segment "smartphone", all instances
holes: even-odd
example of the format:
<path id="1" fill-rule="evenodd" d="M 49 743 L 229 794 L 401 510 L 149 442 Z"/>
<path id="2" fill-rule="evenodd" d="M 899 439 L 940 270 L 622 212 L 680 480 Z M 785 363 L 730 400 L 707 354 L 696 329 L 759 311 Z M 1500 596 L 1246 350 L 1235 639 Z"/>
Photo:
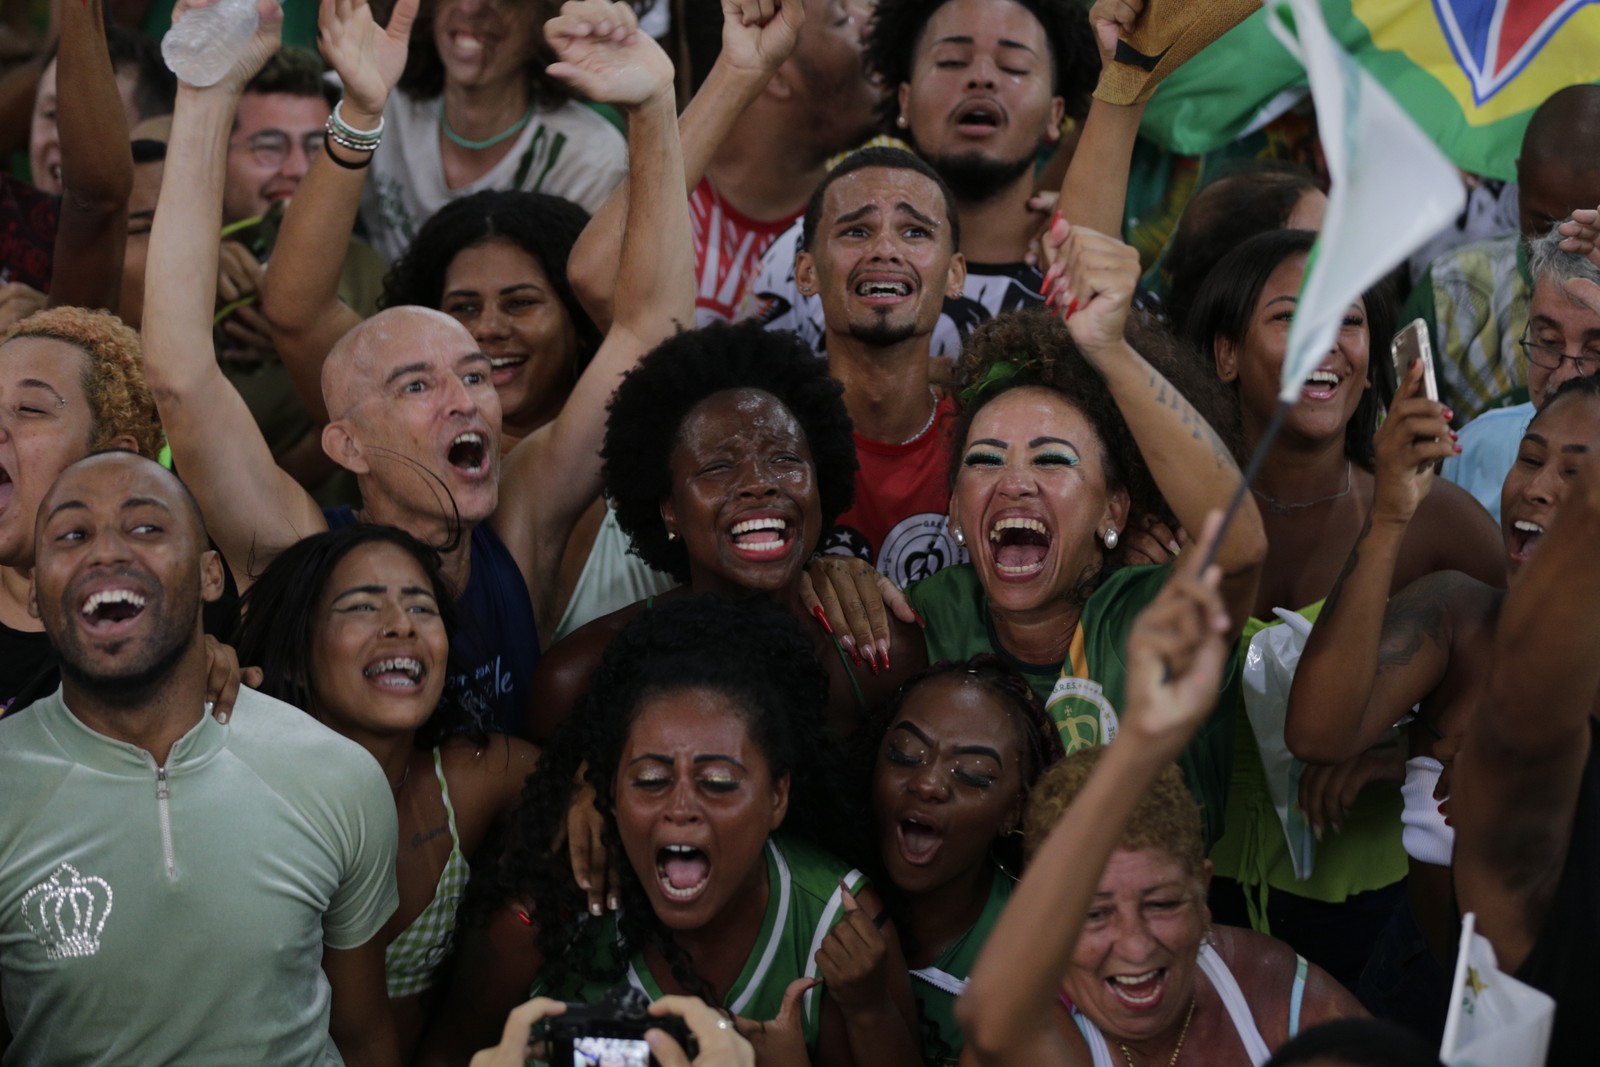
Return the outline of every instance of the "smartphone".
<path id="1" fill-rule="evenodd" d="M 1423 363 L 1423 390 L 1427 398 L 1436 402 L 1440 399 L 1429 337 L 1425 321 L 1418 317 L 1400 330 L 1392 340 L 1391 351 L 1397 383 L 1403 380 L 1413 364 L 1419 360 Z"/>
<path id="2" fill-rule="evenodd" d="M 656 1063 L 647 1044 L 643 1039 L 611 1036 L 591 1036 L 575 1038 L 572 1047 L 572 1058 L 568 1062 L 574 1067 L 647 1067 Z"/>

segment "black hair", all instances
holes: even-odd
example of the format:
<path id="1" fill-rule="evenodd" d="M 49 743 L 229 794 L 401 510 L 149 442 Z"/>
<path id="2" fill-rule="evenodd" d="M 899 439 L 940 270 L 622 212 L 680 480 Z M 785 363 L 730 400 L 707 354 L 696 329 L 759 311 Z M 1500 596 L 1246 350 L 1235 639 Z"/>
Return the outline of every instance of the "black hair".
<path id="1" fill-rule="evenodd" d="M 682 540 L 669 541 L 659 505 L 673 493 L 670 463 L 683 421 L 698 404 L 716 394 L 740 388 L 770 393 L 792 413 L 807 439 L 815 467 L 824 531 L 851 505 L 857 464 L 851 422 L 842 398 L 843 385 L 828 375 L 826 362 L 790 332 L 766 330 L 754 320 L 733 324 L 716 324 L 672 336 L 643 358 L 623 379 L 612 398 L 602 450 L 604 488 L 614 507 L 619 527 L 630 537 L 633 552 L 651 566 L 687 583 L 690 577 L 690 560 Z"/>
<path id="2" fill-rule="evenodd" d="M 1067 114 L 1080 118 L 1087 114 L 1089 99 L 1097 83 L 1100 70 L 1098 47 L 1089 26 L 1087 11 L 1078 0 L 1010 0 L 1028 10 L 1043 27 L 1051 52 L 1053 92 L 1066 100 Z M 929 20 L 949 0 L 878 0 L 864 42 L 864 59 L 869 72 L 878 76 L 886 90 L 879 105 L 879 117 L 885 129 L 892 129 L 898 112 L 898 86 L 910 82 L 916 51 Z"/>
<path id="3" fill-rule="evenodd" d="M 1251 237 L 1221 258 L 1198 291 L 1184 330 L 1199 353 L 1204 366 L 1214 371 L 1216 338 L 1226 338 L 1237 345 L 1244 342 L 1261 293 L 1272 273 L 1288 258 L 1309 253 L 1318 235 L 1311 231 L 1275 229 Z M 1396 387 L 1388 346 L 1394 330 L 1395 302 L 1387 280 L 1363 293 L 1368 341 L 1367 387 L 1346 429 L 1344 453 L 1353 462 L 1371 471 L 1374 461 L 1373 437 L 1380 422 L 1380 413 L 1392 399 Z"/>
<path id="4" fill-rule="evenodd" d="M 522 65 L 530 101 L 536 105 L 553 106 L 574 99 L 574 94 L 565 84 L 547 73 L 546 68 L 558 58 L 541 31 L 544 24 L 559 13 L 560 3 L 556 0 L 512 0 L 504 5 L 513 18 L 524 10 L 529 21 L 529 54 Z M 438 97 L 444 90 L 445 70 L 434 39 L 433 21 L 443 0 L 423 0 L 411 31 L 405 68 L 397 86 L 413 98 L 427 100 Z"/>
<path id="5" fill-rule="evenodd" d="M 829 683 L 798 623 L 785 611 L 760 598 L 735 600 L 707 595 L 669 598 L 631 621 L 608 646 L 579 713 L 569 718 L 545 748 L 539 769 L 529 777 L 507 847 L 493 879 L 499 899 L 531 900 L 540 953 L 546 968 L 594 977 L 589 953 L 568 951 L 585 901 L 573 880 L 565 847 L 551 846 L 564 823 L 579 769 L 595 793 L 595 804 L 604 821 L 603 837 L 620 882 L 622 906 L 617 919 L 621 942 L 614 963 L 617 971 L 597 976 L 614 981 L 630 953 L 654 946 L 667 959 L 677 980 L 693 993 L 717 1005 L 715 991 L 699 976 L 652 909 L 644 889 L 622 850 L 612 795 L 622 755 L 634 722 L 648 701 L 668 695 L 699 691 L 720 694 L 739 708 L 752 742 L 763 754 L 773 781 L 787 774 L 791 783 L 783 834 L 821 842 L 846 821 L 837 789 L 830 779 L 822 719 Z"/>
<path id="6" fill-rule="evenodd" d="M 1215 180 L 1197 193 L 1185 208 L 1162 259 L 1162 273 L 1168 280 L 1162 310 L 1174 329 L 1182 329 L 1200 287 L 1224 255 L 1255 234 L 1285 227 L 1298 203 L 1307 193 L 1320 190 L 1314 176 L 1303 167 L 1281 160 L 1251 160 Z"/>
<path id="7" fill-rule="evenodd" d="M 602 334 L 582 306 L 570 284 L 567 271 L 571 250 L 590 217 L 580 205 L 550 194 L 512 190 L 486 190 L 447 203 L 424 223 L 414 238 L 386 276 L 378 303 L 379 308 L 414 305 L 437 309 L 442 306 L 446 273 L 456 256 L 464 250 L 499 239 L 507 240 L 537 260 L 572 322 L 579 342 L 577 371 L 585 367 L 601 343 Z"/>
<path id="8" fill-rule="evenodd" d="M 279 94 L 302 98 L 320 98 L 331 108 L 340 98 L 340 89 L 324 77 L 325 67 L 319 54 L 314 50 L 292 46 L 282 48 L 270 58 L 262 68 L 244 87 L 243 93 L 260 95 Z"/>
<path id="9" fill-rule="evenodd" d="M 1442 1067 L 1435 1050 L 1414 1032 L 1393 1022 L 1377 1019 L 1362 1018 L 1336 1020 L 1309 1028 L 1278 1049 L 1264 1067 L 1310 1067 L 1314 1065 L 1336 1065 L 1340 1067 Z"/>
<path id="10" fill-rule="evenodd" d="M 1550 409 L 1556 401 L 1572 396 L 1578 396 L 1590 398 L 1600 398 L 1600 375 L 1591 374 L 1578 376 L 1564 381 L 1553 391 L 1549 392 L 1543 404 L 1530 422 L 1537 421 L 1539 416 Z"/>
<path id="11" fill-rule="evenodd" d="M 915 154 L 895 147 L 875 146 L 853 152 L 837 164 L 818 184 L 809 198 L 803 219 L 798 251 L 808 251 L 811 247 L 820 221 L 827 190 L 837 180 L 852 172 L 869 168 L 912 171 L 922 175 L 933 182 L 943 197 L 953 250 L 960 250 L 960 231 L 957 205 L 952 191 L 931 165 Z"/>
<path id="12" fill-rule="evenodd" d="M 170 114 L 174 111 L 178 79 L 166 66 L 157 43 L 141 32 L 124 26 L 108 23 L 105 28 L 108 56 L 114 73 L 132 69 L 136 75 L 132 101 L 137 121 Z M 41 71 L 58 57 L 59 41 L 52 41 L 42 53 Z"/>
<path id="13" fill-rule="evenodd" d="M 455 599 L 441 573 L 439 553 L 404 531 L 380 524 L 357 523 L 351 526 L 306 537 L 276 555 L 242 597 L 243 617 L 232 639 L 241 662 L 262 668 L 264 676 L 260 691 L 319 717 L 319 698 L 311 687 L 312 664 L 319 652 L 313 639 L 314 621 L 327 586 L 339 564 L 356 549 L 373 544 L 396 546 L 414 558 L 426 575 L 447 635 L 454 637 L 458 620 Z M 467 732 L 469 721 L 454 680 L 446 685 L 437 709 L 415 733 L 416 748 L 431 749 L 447 736 Z M 460 674 L 452 658 L 442 666 L 451 680 Z"/>

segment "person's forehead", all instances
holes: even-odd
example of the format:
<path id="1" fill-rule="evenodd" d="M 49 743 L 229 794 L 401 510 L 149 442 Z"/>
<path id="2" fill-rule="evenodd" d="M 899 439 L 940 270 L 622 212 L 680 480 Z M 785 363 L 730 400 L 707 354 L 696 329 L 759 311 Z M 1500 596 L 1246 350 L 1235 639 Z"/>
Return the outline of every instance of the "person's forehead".
<path id="1" fill-rule="evenodd" d="M 944 199 L 938 188 L 930 178 L 912 169 L 873 166 L 861 168 L 839 178 L 826 191 L 823 216 L 829 222 L 865 207 L 875 206 L 881 210 L 893 210 L 903 204 L 940 223 L 947 222 Z"/>
<path id="2" fill-rule="evenodd" d="M 1552 277 L 1540 277 L 1535 283 L 1529 302 L 1530 321 L 1536 326 L 1555 327 L 1571 337 L 1582 337 L 1600 333 L 1600 315 L 1587 305 L 1575 299 L 1568 297 L 1558 280 Z"/>
<path id="3" fill-rule="evenodd" d="M 52 507 L 64 500 L 76 500 L 94 508 L 118 508 L 132 499 L 156 500 L 174 513 L 188 510 L 183 490 L 172 473 L 149 460 L 130 452 L 109 452 L 88 457 L 69 466 L 60 474 L 47 497 L 40 514 L 47 515 Z"/>
<path id="4" fill-rule="evenodd" d="M 693 406 L 684 419 L 679 431 L 682 437 L 710 434 L 720 437 L 744 431 L 757 432 L 778 432 L 787 435 L 801 435 L 800 425 L 795 415 L 777 396 L 763 390 L 751 388 L 736 388 L 718 392 L 703 399 Z"/>
<path id="5" fill-rule="evenodd" d="M 86 368 L 87 356 L 81 349 L 71 343 L 52 338 L 25 336 L 14 338 L 0 345 L 0 389 L 47 386 L 68 400 L 83 398 L 83 375 Z"/>
<path id="6" fill-rule="evenodd" d="M 291 133 L 322 128 L 331 112 L 331 108 L 322 96 L 301 96 L 285 93 L 245 93 L 240 98 L 236 116 L 236 128 L 246 135 L 265 129 L 281 129 Z"/>
<path id="7" fill-rule="evenodd" d="M 1048 37 L 1042 24 L 1032 12 L 1014 0 L 948 0 L 929 18 L 918 44 L 917 52 L 924 52 L 942 43 L 967 38 L 976 43 L 998 43 L 1001 47 L 1024 46 L 1043 59 L 1051 59 Z"/>

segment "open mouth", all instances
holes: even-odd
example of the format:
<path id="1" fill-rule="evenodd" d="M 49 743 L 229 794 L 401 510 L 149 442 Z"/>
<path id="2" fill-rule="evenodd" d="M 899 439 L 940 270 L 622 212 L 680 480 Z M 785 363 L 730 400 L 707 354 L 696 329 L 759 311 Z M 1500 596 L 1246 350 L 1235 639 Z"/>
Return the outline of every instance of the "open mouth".
<path id="1" fill-rule="evenodd" d="M 453 439 L 447 454 L 447 459 L 450 465 L 461 472 L 469 474 L 481 474 L 487 465 L 487 451 L 483 436 L 476 432 L 465 432 Z"/>
<path id="2" fill-rule="evenodd" d="M 106 628 L 130 621 L 142 614 L 146 604 L 145 596 L 126 588 L 116 588 L 97 591 L 86 598 L 79 609 L 90 629 Z"/>
<path id="3" fill-rule="evenodd" d="M 1043 570 L 1052 539 L 1049 531 L 1040 520 L 1023 517 L 1011 517 L 998 520 L 991 528 L 989 535 L 996 570 L 1003 576 L 1018 578 L 1032 577 Z"/>
<path id="4" fill-rule="evenodd" d="M 1304 399 L 1323 400 L 1331 398 L 1338 389 L 1341 381 L 1340 377 L 1332 371 L 1318 370 L 1309 375 L 1302 387 L 1301 395 Z"/>
<path id="5" fill-rule="evenodd" d="M 733 548 L 741 554 L 756 559 L 768 559 L 785 554 L 793 542 L 796 532 L 784 518 L 775 516 L 746 519 L 737 523 L 729 531 L 728 539 Z"/>
<path id="6" fill-rule="evenodd" d="M 656 870 L 658 882 L 663 892 L 670 900 L 685 902 L 695 899 L 703 892 L 709 880 L 710 858 L 700 849 L 686 845 L 667 845 L 658 850 L 656 861 Z"/>
<path id="7" fill-rule="evenodd" d="M 14 482 L 8 471 L 0 466 L 0 511 L 3 511 L 10 502 L 14 489 Z"/>
<path id="8" fill-rule="evenodd" d="M 1116 975 L 1106 979 L 1106 985 L 1114 998 L 1130 1008 L 1139 1009 L 1150 1009 L 1159 1004 L 1165 991 L 1167 972 L 1166 968 L 1159 968 L 1136 975 Z"/>
<path id="9" fill-rule="evenodd" d="M 908 282 L 892 280 L 870 279 L 861 282 L 857 285 L 855 291 L 857 295 L 871 300 L 878 299 L 901 299 L 911 296 L 912 288 Z"/>
<path id="10" fill-rule="evenodd" d="M 426 670 L 420 662 L 408 657 L 396 657 L 373 662 L 363 670 L 363 676 L 381 689 L 416 690 L 426 675 Z"/>
<path id="11" fill-rule="evenodd" d="M 930 863 L 942 845 L 943 833 L 914 816 L 901 820 L 896 827 L 896 835 L 900 853 L 909 864 L 920 866 Z"/>
<path id="12" fill-rule="evenodd" d="M 482 39 L 476 35 L 463 32 L 451 32 L 448 37 L 452 48 L 462 59 L 474 59 L 480 56 L 484 50 L 485 45 Z"/>
<path id="13" fill-rule="evenodd" d="M 1524 520 L 1516 520 L 1511 524 L 1510 537 L 1510 555 L 1512 559 L 1520 562 L 1525 561 L 1530 557 L 1538 541 L 1545 532 L 1543 527 L 1535 523 Z"/>
<path id="14" fill-rule="evenodd" d="M 958 129 L 965 133 L 980 135 L 986 134 L 999 128 L 1003 121 L 1003 113 L 997 105 L 990 101 L 978 100 L 967 104 L 956 111 L 955 122 Z"/>

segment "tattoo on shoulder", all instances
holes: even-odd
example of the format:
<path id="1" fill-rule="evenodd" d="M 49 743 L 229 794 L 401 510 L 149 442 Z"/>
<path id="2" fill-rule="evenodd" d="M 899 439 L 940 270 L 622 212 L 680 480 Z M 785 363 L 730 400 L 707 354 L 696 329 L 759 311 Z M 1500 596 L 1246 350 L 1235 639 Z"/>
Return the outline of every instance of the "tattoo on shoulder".
<path id="1" fill-rule="evenodd" d="M 1450 613 L 1448 590 L 1439 583 L 1424 581 L 1412 585 L 1391 599 L 1385 614 L 1378 659 L 1378 670 L 1409 664 L 1426 640 L 1441 645 L 1446 643 L 1445 633 Z"/>

